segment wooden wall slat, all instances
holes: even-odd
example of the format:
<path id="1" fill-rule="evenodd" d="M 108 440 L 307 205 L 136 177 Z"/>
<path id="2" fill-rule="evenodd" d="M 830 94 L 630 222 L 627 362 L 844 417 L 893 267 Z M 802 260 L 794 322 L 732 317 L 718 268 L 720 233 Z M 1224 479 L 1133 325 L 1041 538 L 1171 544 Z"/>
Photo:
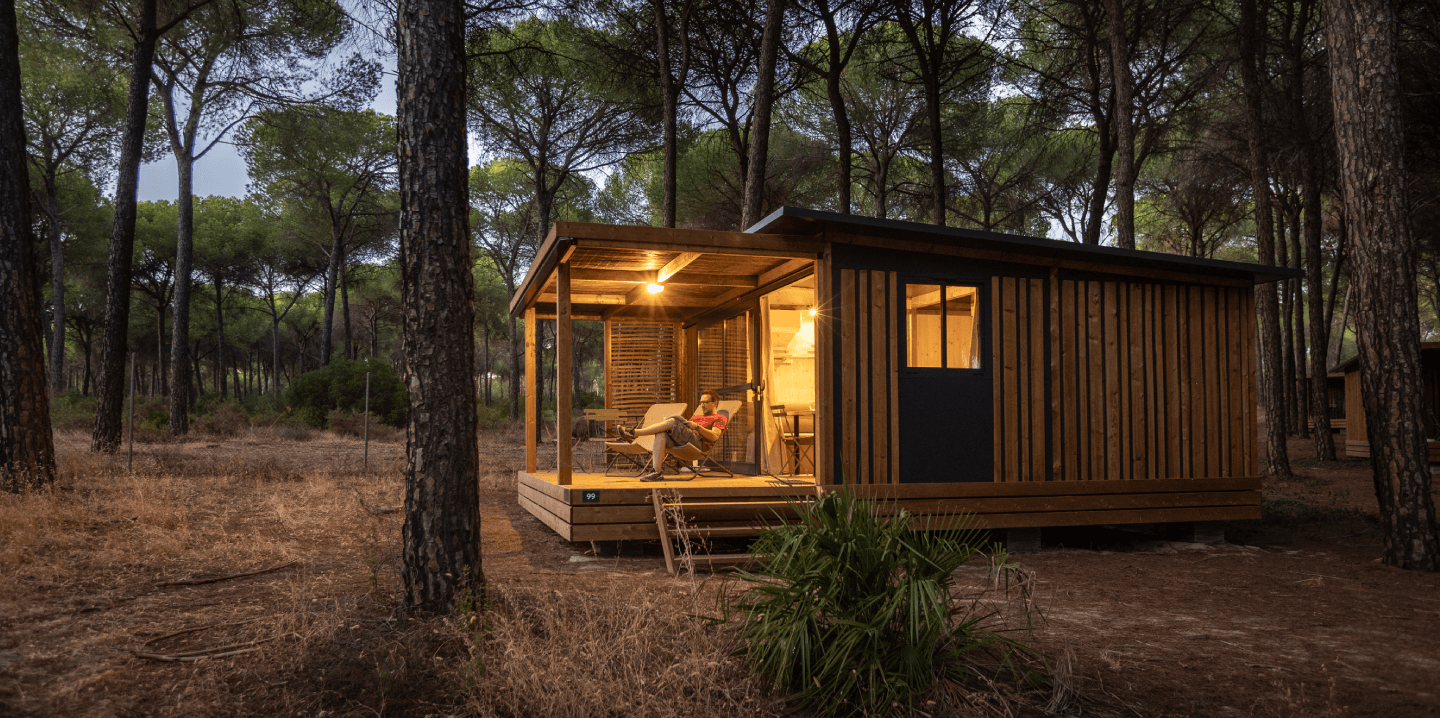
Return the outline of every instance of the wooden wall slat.
<path id="1" fill-rule="evenodd" d="M 1090 473 L 1087 479 L 1102 479 L 1106 474 L 1105 454 L 1106 432 L 1104 409 L 1104 346 L 1103 321 L 1104 307 L 1102 282 L 1087 282 L 1088 294 L 1087 312 L 1088 316 L 1086 365 L 1088 372 Z"/>
<path id="2" fill-rule="evenodd" d="M 869 358 L 870 353 L 869 304 L 870 271 L 856 271 L 856 296 L 855 301 L 857 324 L 855 333 L 857 348 L 857 365 L 856 415 L 858 422 L 856 429 L 857 457 L 857 484 L 873 484 L 873 474 L 871 470 L 871 457 L 873 441 L 870 431 L 871 408 Z"/>
<path id="3" fill-rule="evenodd" d="M 1249 475 L 1259 475 L 1258 446 L 1258 433 L 1257 352 L 1258 342 L 1254 298 L 1254 289 L 1246 293 L 1242 314 L 1247 325 L 1244 332 L 1245 342 L 1242 353 L 1246 363 L 1246 405 L 1251 409 L 1247 413 L 1248 420 L 1245 429 L 1245 436 L 1248 448 Z M 1347 410 L 1347 435 L 1351 430 L 1350 425 L 1356 420 L 1350 417 Z M 1363 422 L 1359 425 L 1363 428 Z"/>
<path id="4" fill-rule="evenodd" d="M 1189 370 L 1188 385 L 1190 393 L 1188 434 L 1190 438 L 1190 472 L 1187 476 L 1205 476 L 1204 415 L 1204 404 L 1205 390 L 1203 365 L 1205 349 L 1203 337 L 1202 288 L 1197 286 L 1188 287 L 1187 306 L 1189 343 L 1187 353 Z"/>
<path id="5" fill-rule="evenodd" d="M 1002 292 L 1000 277 L 991 277 L 991 318 L 992 352 L 989 358 L 992 381 L 992 419 L 996 435 L 992 464 L 996 483 L 1004 481 L 1004 442 L 1002 433 L 1004 413 L 1003 397 L 1003 330 L 1001 318 Z"/>
<path id="6" fill-rule="evenodd" d="M 1181 477 L 1181 451 L 1183 447 L 1180 419 L 1183 395 L 1179 367 L 1180 346 L 1179 311 L 1179 293 L 1175 286 L 1165 286 L 1164 291 L 1164 319 L 1165 367 L 1166 419 L 1165 434 L 1167 438 L 1166 477 Z"/>
<path id="7" fill-rule="evenodd" d="M 890 321 L 890 335 L 887 342 L 890 347 L 890 395 L 887 402 L 890 407 L 890 483 L 900 483 L 900 317 L 904 317 L 896 300 L 900 290 L 900 273 L 890 272 L 888 279 L 890 286 L 888 290 L 888 321 Z"/>
<path id="8" fill-rule="evenodd" d="M 1104 308 L 1103 312 L 1105 393 L 1104 398 L 1105 429 L 1106 435 L 1105 449 L 1106 453 L 1105 474 L 1098 478 L 1117 479 L 1122 478 L 1120 404 L 1121 395 L 1119 350 L 1117 333 L 1118 313 L 1116 283 L 1106 281 L 1103 285 Z"/>
<path id="9" fill-rule="evenodd" d="M 825 485 L 836 483 L 834 472 L 834 427 L 836 416 L 834 410 L 834 368 L 835 310 L 833 299 L 833 266 L 827 253 L 826 257 L 816 261 L 815 269 L 817 298 L 816 337 L 816 364 L 818 385 L 815 424 L 815 468 L 817 485 Z"/>
<path id="10" fill-rule="evenodd" d="M 1049 367 L 1051 374 L 1050 389 L 1050 415 L 1049 424 L 1051 435 L 1051 454 L 1048 480 L 1060 480 L 1063 476 L 1063 453 L 1061 428 L 1063 424 L 1062 412 L 1063 388 L 1061 381 L 1062 374 L 1061 367 L 1062 347 L 1060 335 L 1061 317 L 1061 307 L 1060 286 L 1058 269 L 1052 268 L 1049 278 L 1048 293 L 1049 315 Z"/>
<path id="11" fill-rule="evenodd" d="M 1247 463 L 1245 459 L 1244 414 L 1243 398 L 1244 384 L 1243 378 L 1242 327 L 1240 320 L 1243 298 L 1240 291 L 1232 289 L 1225 292 L 1226 300 L 1227 341 L 1226 346 L 1227 374 L 1232 379 L 1227 383 L 1228 397 L 1227 427 L 1230 456 L 1226 471 L 1233 475 L 1247 470 Z"/>
<path id="12" fill-rule="evenodd" d="M 1081 432 L 1077 421 L 1078 399 L 1077 386 L 1079 378 L 1076 369 L 1079 350 L 1076 305 L 1076 281 L 1065 280 L 1060 283 L 1062 361 L 1060 379 L 1063 383 L 1062 398 L 1063 430 L 1058 431 L 1064 448 L 1064 462 L 1063 480 L 1073 481 L 1081 478 L 1079 449 L 1081 442 Z"/>
<path id="13" fill-rule="evenodd" d="M 1048 414 L 1045 401 L 1046 387 L 1044 376 L 1046 363 L 1044 338 L 1045 326 L 1044 279 L 1029 279 L 1029 307 L 1028 316 L 1030 336 L 1029 340 L 1030 398 L 1030 424 L 1029 428 L 1031 456 L 1027 481 L 1046 481 L 1048 473 L 1046 458 L 1046 418 Z"/>
<path id="14" fill-rule="evenodd" d="M 1130 284 L 1128 288 L 1129 300 L 1127 307 L 1128 315 L 1129 349 L 1130 421 L 1129 425 L 1130 439 L 1130 450 L 1128 478 L 1135 479 L 1147 478 L 1145 463 L 1148 454 L 1146 450 L 1147 427 L 1145 422 L 1147 394 L 1144 379 L 1145 372 L 1144 347 L 1144 325 L 1148 316 L 1145 311 L 1142 285 Z"/>
<path id="15" fill-rule="evenodd" d="M 1008 348 L 1007 366 L 1011 367 L 1014 382 L 1012 391 L 1007 397 L 1007 403 L 1014 408 L 1014 429 L 1007 434 L 1007 442 L 1013 449 L 1015 458 L 1012 467 L 1007 470 L 1007 481 L 1023 481 L 1028 474 L 1028 467 L 1030 455 L 1029 446 L 1029 376 L 1026 354 L 1029 342 L 1028 323 L 1027 282 L 1023 279 L 1016 279 L 1007 288 L 1014 301 L 1012 333 L 1014 338 L 1013 350 Z"/>
<path id="16" fill-rule="evenodd" d="M 1004 356 L 1003 360 L 1004 386 L 1003 396 L 1005 428 L 1005 481 L 1016 481 L 1019 477 L 1019 453 L 1017 443 L 1019 425 L 1019 393 L 1020 389 L 1015 358 L 1017 354 L 1016 281 L 1014 277 L 1003 277 L 1001 281 Z"/>
<path id="17" fill-rule="evenodd" d="M 889 472 L 889 421 L 890 415 L 888 378 L 890 366 L 888 361 L 890 344 L 888 330 L 886 293 L 887 289 L 887 272 L 873 270 L 870 274 L 871 290 L 868 298 L 871 345 L 871 389 L 870 396 L 872 436 L 872 454 L 871 483 L 893 483 Z"/>
<path id="18" fill-rule="evenodd" d="M 855 430 L 857 378 L 854 369 L 856 342 L 855 270 L 841 269 L 840 274 L 841 304 L 840 308 L 841 354 L 839 364 L 842 375 L 842 386 L 841 429 L 837 438 L 842 445 L 842 478 L 838 483 L 852 484 L 859 483 L 856 462 L 858 437 L 853 434 Z"/>

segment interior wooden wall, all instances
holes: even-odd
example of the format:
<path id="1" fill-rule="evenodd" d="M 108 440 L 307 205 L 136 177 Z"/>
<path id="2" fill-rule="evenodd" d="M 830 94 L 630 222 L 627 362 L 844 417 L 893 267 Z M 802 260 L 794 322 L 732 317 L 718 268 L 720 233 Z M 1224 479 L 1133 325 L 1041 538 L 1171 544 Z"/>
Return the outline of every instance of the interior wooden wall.
<path id="1" fill-rule="evenodd" d="M 997 367 L 995 401 L 996 481 L 1013 481 L 1181 478 L 1252 476 L 1257 474 L 1253 294 L 1249 289 L 1125 282 L 1060 280 L 1053 276 L 1048 280 L 1001 278 L 992 279 L 992 310 L 995 321 L 994 362 Z"/>

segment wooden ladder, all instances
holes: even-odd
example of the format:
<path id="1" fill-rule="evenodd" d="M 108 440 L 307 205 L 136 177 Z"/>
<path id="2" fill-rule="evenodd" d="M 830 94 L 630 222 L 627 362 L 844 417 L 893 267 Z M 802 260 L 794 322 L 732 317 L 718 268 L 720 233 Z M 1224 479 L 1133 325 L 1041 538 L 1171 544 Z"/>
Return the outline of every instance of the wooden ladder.
<path id="1" fill-rule="evenodd" d="M 673 503 L 665 503 L 660 489 L 650 491 L 667 571 L 672 575 L 678 575 L 673 539 L 680 535 L 680 531 L 670 528 L 666 509 L 673 506 L 688 514 L 692 512 L 710 514 L 715 518 L 723 519 L 725 514 L 740 511 L 751 513 L 757 508 L 779 508 L 786 505 L 782 502 L 704 502 L 684 503 L 683 499 Z M 694 537 L 737 537 L 757 535 L 766 527 L 758 522 L 741 525 L 686 527 L 682 539 Z M 712 569 L 725 566 L 742 566 L 754 560 L 754 555 L 749 553 L 727 554 L 691 554 L 695 566 Z"/>

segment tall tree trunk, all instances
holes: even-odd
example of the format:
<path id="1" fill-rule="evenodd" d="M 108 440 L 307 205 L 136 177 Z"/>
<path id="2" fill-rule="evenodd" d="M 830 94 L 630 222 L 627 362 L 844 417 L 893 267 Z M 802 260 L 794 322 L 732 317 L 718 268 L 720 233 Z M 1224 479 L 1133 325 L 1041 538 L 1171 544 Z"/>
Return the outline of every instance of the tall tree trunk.
<path id="1" fill-rule="evenodd" d="M 21 83 L 16 16 L 13 0 L 0 0 L 0 296 L 0 422 L 0 488 L 11 491 L 54 484 L 55 459 L 46 380 L 45 333 L 39 280 L 34 254 L 34 241 L 28 208 L 29 184 L 21 96 Z"/>
<path id="2" fill-rule="evenodd" d="M 852 166 L 853 154 L 853 135 L 847 112 L 845 99 L 841 91 L 841 75 L 837 67 L 840 63 L 838 37 L 832 37 L 830 43 L 830 63 L 826 79 L 827 95 L 836 127 L 837 141 L 837 212 L 847 215 L 851 213 Z"/>
<path id="3" fill-rule="evenodd" d="M 1115 152 L 1113 134 L 1100 122 L 1103 118 L 1097 114 L 1098 152 L 1096 175 L 1086 225 L 1083 236 L 1083 244 L 1099 245 L 1109 184 L 1111 180 Z"/>
<path id="4" fill-rule="evenodd" d="M 1134 82 L 1129 62 L 1129 49 L 1121 0 L 1106 0 L 1106 9 L 1110 38 L 1115 100 L 1114 122 L 1116 127 L 1118 165 L 1115 182 L 1117 246 L 1127 249 L 1135 249 L 1134 222 L 1135 146 L 1133 115 Z"/>
<path id="5" fill-rule="evenodd" d="M 946 178 L 944 166 L 944 127 L 942 123 L 941 110 L 942 95 L 938 83 L 938 79 L 932 79 L 927 71 L 926 77 L 922 77 L 929 138 L 927 150 L 930 179 L 930 200 L 932 204 L 932 223 L 938 226 L 945 226 L 947 208 L 946 201 L 947 197 Z"/>
<path id="6" fill-rule="evenodd" d="M 404 321 L 405 377 L 408 405 L 402 571 L 407 607 L 433 613 L 449 613 L 462 601 L 479 610 L 483 597 L 477 475 L 479 468 L 473 338 L 475 320 L 466 163 L 464 7 L 460 0 L 399 0 L 397 23 L 400 217 L 400 262 Z"/>
<path id="7" fill-rule="evenodd" d="M 157 302 L 156 366 L 157 374 L 155 385 L 157 394 L 163 395 L 169 392 L 166 382 L 166 366 L 165 362 L 166 348 L 164 332 L 165 302 Z"/>
<path id="8" fill-rule="evenodd" d="M 1268 173 L 1263 144 L 1263 127 L 1260 111 L 1262 89 L 1259 77 L 1258 55 L 1261 33 L 1255 0 L 1241 0 L 1240 45 L 1242 82 L 1244 89 L 1244 108 L 1248 130 L 1248 162 L 1256 222 L 1257 248 L 1261 264 L 1275 265 L 1275 253 Z M 1266 474 L 1279 477 L 1291 475 L 1284 429 L 1285 391 L 1283 376 L 1277 301 L 1273 283 L 1255 287 L 1261 327 L 1260 350 L 1263 373 L 1262 398 L 1266 416 Z"/>
<path id="9" fill-rule="evenodd" d="M 320 367 L 328 366 L 332 358 L 335 306 L 340 269 L 344 262 L 345 242 L 342 228 L 332 209 L 332 218 L 331 227 L 332 241 L 326 277 L 322 328 L 320 334 Z"/>
<path id="10" fill-rule="evenodd" d="M 1310 329 L 1309 351 L 1311 382 L 1310 415 L 1314 425 L 1314 440 L 1318 460 L 1335 461 L 1336 453 L 1328 411 L 1328 371 L 1329 319 L 1325 311 L 1326 294 L 1322 289 L 1322 273 L 1324 261 L 1322 250 L 1322 225 L 1320 148 L 1312 141 L 1304 164 L 1304 202 L 1306 258 L 1306 284 L 1309 289 L 1308 306 Z M 1338 258 L 1334 271 L 1337 278 L 1340 270 Z M 1332 283 L 1331 296 L 1335 292 Z"/>
<path id="11" fill-rule="evenodd" d="M 1410 230 L 1398 70 L 1398 22 L 1391 2 L 1368 0 L 1325 0 L 1325 31 L 1330 60 L 1338 162 L 1347 220 L 1354 225 L 1351 276 L 1356 291 L 1357 329 L 1362 394 L 1374 481 L 1385 539 L 1384 564 L 1415 570 L 1440 571 L 1440 546 L 1424 430 L 1417 283 L 1417 248 Z"/>
<path id="12" fill-rule="evenodd" d="M 272 355 L 271 378 L 271 390 L 274 407 L 277 411 L 282 406 L 280 396 L 280 383 L 278 374 L 281 361 L 281 354 L 279 332 L 279 318 L 272 318 Z"/>
<path id="13" fill-rule="evenodd" d="M 673 75 L 670 49 L 670 31 L 664 0 L 651 0 L 657 32 L 657 54 L 663 117 L 663 177 L 662 200 L 662 227 L 675 228 L 676 216 L 677 106 L 680 87 Z"/>
<path id="14" fill-rule="evenodd" d="M 1310 432 L 1307 420 L 1309 413 L 1309 394 L 1306 363 L 1305 294 L 1300 279 L 1291 279 L 1291 310 L 1293 323 L 1295 394 L 1295 431 L 1303 438 L 1310 438 Z M 1290 236 L 1291 246 L 1289 267 L 1299 270 L 1303 268 L 1301 212 L 1302 196 L 1290 216 Z"/>
<path id="15" fill-rule="evenodd" d="M 1284 427 L 1287 436 L 1298 434 L 1296 423 L 1296 401 L 1295 350 L 1293 326 L 1293 280 L 1282 280 L 1279 284 L 1281 298 L 1280 311 L 1282 330 L 1281 346 L 1282 350 L 1284 393 Z M 1286 230 L 1287 213 L 1282 209 L 1277 207 L 1276 217 L 1277 223 L 1275 230 L 1276 264 L 1283 267 L 1291 267 Z"/>
<path id="16" fill-rule="evenodd" d="M 220 279 L 216 278 L 214 283 L 215 297 L 216 325 L 217 329 L 215 365 L 216 383 L 221 402 L 225 401 L 228 397 L 227 382 L 225 362 L 225 339 L 222 297 L 223 285 Z"/>
<path id="17" fill-rule="evenodd" d="M 125 369 L 127 359 L 131 281 L 137 204 L 138 176 L 147 117 L 151 74 L 157 38 L 156 19 L 157 0 L 141 0 L 137 5 L 138 13 L 130 82 L 121 146 L 108 265 L 106 308 L 100 355 L 96 420 L 92 436 L 92 450 L 110 452 L 116 451 L 121 443 Z"/>
<path id="18" fill-rule="evenodd" d="M 52 178 L 46 178 L 45 210 L 47 215 L 47 230 L 52 272 L 52 332 L 50 337 L 49 372 L 52 393 L 59 394 L 63 392 L 63 378 L 66 332 L 65 318 L 66 314 L 62 233 L 59 219 L 58 188 Z"/>
<path id="19" fill-rule="evenodd" d="M 344 335 L 345 345 L 344 350 L 345 358 L 352 360 L 356 359 L 356 353 L 353 340 L 350 307 L 348 300 L 348 270 L 342 265 L 340 273 L 340 285 L 342 312 L 342 317 L 344 325 Z"/>
<path id="20" fill-rule="evenodd" d="M 761 43 L 749 148 L 748 171 L 745 179 L 740 230 L 744 231 L 761 219 L 764 206 L 764 187 L 766 178 L 771 117 L 774 100 L 774 90 L 777 59 L 785 5 L 785 0 L 767 0 L 766 18 Z"/>
<path id="21" fill-rule="evenodd" d="M 175 284 L 172 295 L 175 308 L 172 320 L 172 334 L 170 346 L 170 363 L 171 367 L 168 429 L 172 436 L 180 436 L 188 433 L 189 411 L 195 401 L 190 392 L 189 334 L 193 269 L 193 229 L 194 225 L 193 178 L 193 161 L 181 161 L 177 155 L 178 185 L 177 212 L 178 219 L 175 270 Z M 180 153 L 187 152 L 182 146 Z"/>

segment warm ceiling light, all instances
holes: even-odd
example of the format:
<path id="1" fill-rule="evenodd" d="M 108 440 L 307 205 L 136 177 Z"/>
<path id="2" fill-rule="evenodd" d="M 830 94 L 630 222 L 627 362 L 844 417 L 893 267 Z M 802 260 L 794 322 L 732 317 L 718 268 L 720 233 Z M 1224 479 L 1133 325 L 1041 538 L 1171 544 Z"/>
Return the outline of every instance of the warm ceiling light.
<path id="1" fill-rule="evenodd" d="M 652 294 L 657 294 L 663 291 L 665 287 L 661 284 L 657 283 L 650 283 L 647 287 L 647 291 Z"/>
<path id="2" fill-rule="evenodd" d="M 809 316 L 813 317 L 817 315 L 817 309 L 813 307 L 811 307 L 808 311 Z"/>

